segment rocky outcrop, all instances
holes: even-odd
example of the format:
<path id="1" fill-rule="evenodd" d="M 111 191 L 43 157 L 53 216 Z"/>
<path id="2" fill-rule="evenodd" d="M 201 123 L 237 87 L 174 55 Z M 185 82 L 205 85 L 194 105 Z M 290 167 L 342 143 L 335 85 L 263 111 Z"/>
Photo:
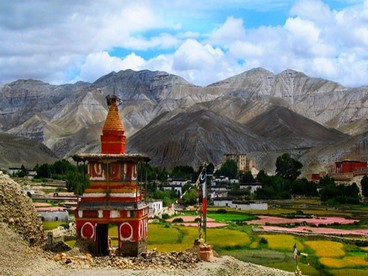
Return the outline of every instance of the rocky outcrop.
<path id="1" fill-rule="evenodd" d="M 18 234 L 31 245 L 41 245 L 45 241 L 45 237 L 42 226 L 42 222 L 35 209 L 30 198 L 24 193 L 20 185 L 13 180 L 7 175 L 3 174 L 0 170 L 0 222 L 7 224 L 14 232 Z"/>

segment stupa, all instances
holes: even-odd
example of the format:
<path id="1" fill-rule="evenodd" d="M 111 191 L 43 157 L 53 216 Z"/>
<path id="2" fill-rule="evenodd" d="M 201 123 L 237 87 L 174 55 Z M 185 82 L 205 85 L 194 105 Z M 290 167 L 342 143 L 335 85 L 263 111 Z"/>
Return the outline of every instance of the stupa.
<path id="1" fill-rule="evenodd" d="M 145 202 L 137 178 L 137 167 L 139 162 L 147 162 L 151 159 L 146 156 L 139 154 L 125 154 L 125 147 L 126 138 L 124 134 L 124 127 L 118 109 L 121 101 L 116 95 L 110 95 L 106 97 L 109 108 L 101 137 L 101 154 L 86 153 L 74 155 L 73 159 L 78 162 L 88 163 L 88 172 L 90 185 L 79 199 L 75 213 L 77 238 L 91 245 L 94 249 L 94 254 L 100 256 L 109 254 L 109 238 L 108 234 L 109 224 L 117 224 L 118 234 L 118 245 L 117 252 L 123 256 L 137 256 L 147 250 L 148 224 L 148 206 Z"/>

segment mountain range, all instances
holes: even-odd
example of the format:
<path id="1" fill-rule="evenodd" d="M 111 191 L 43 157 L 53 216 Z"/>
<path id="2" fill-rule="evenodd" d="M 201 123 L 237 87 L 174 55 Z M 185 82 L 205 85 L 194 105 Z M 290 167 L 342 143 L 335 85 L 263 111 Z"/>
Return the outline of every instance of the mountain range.
<path id="1" fill-rule="evenodd" d="M 50 158 L 68 158 L 75 153 L 100 151 L 100 137 L 107 112 L 105 97 L 109 94 L 117 94 L 123 101 L 120 110 L 127 137 L 127 152 L 144 153 L 151 157 L 151 164 L 169 169 L 176 165 L 190 165 L 196 168 L 204 161 L 221 164 L 225 153 L 244 153 L 255 162 L 257 168 L 273 173 L 275 168 L 275 159 L 284 152 L 288 152 L 303 163 L 303 174 L 330 170 L 335 162 L 344 159 L 354 159 L 366 161 L 368 157 L 368 87 L 349 88 L 328 80 L 310 77 L 301 72 L 288 69 L 276 75 L 262 68 L 256 68 L 205 87 L 195 86 L 178 76 L 158 71 L 138 71 L 128 70 L 106 74 L 92 83 L 78 82 L 74 84 L 52 85 L 36 80 L 20 80 L 0 86 L 0 132 L 32 140 L 49 147 Z M 11 154 L 0 158 L 0 166 L 17 165 L 22 161 L 31 167 L 36 161 L 14 159 Z"/>

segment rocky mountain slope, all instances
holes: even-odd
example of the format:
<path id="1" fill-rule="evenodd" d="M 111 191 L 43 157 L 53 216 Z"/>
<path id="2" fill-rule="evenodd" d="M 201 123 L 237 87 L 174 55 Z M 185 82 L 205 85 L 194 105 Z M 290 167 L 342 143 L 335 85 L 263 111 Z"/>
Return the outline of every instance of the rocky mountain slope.
<path id="1" fill-rule="evenodd" d="M 58 158 L 51 150 L 44 145 L 34 140 L 33 140 L 4 133 L 0 133 L 0 168 L 6 169 L 14 167 L 19 167 L 23 165 L 28 169 L 33 169 L 36 164 L 51 163 L 55 162 Z"/>
<path id="2" fill-rule="evenodd" d="M 199 162 L 209 160 L 216 164 L 220 164 L 223 160 L 223 153 L 236 152 L 266 151 L 276 149 L 287 144 L 278 145 L 270 139 L 265 138 L 263 139 L 247 127 L 225 117 L 217 114 L 207 109 L 193 108 L 172 117 L 167 113 L 151 123 L 134 135 L 128 141 L 127 148 L 133 152 L 143 152 L 151 156 L 152 162 L 159 165 L 170 169 L 177 165 L 187 165 L 198 166 Z"/>
<path id="3" fill-rule="evenodd" d="M 331 155 L 348 156 L 355 144 L 363 142 L 358 138 L 368 131 L 367 117 L 368 105 L 368 87 L 348 88 L 327 80 L 309 77 L 302 73 L 290 70 L 275 74 L 261 68 L 257 68 L 205 87 L 198 87 L 177 76 L 162 72 L 141 71 L 137 72 L 130 70 L 109 73 L 92 83 L 80 83 L 56 86 L 33 80 L 20 80 L 0 87 L 0 131 L 34 139 L 46 145 L 61 158 L 66 158 L 77 152 L 98 152 L 101 128 L 107 112 L 104 97 L 108 94 L 114 93 L 123 99 L 121 112 L 127 135 L 128 149 L 149 154 L 152 158 L 153 165 L 179 164 L 191 161 L 192 166 L 205 160 L 216 163 L 221 162 L 223 154 L 229 151 L 249 153 L 252 149 L 256 160 L 261 160 L 265 154 L 273 156 L 273 152 L 294 151 L 324 147 L 339 143 L 338 152 L 324 152 L 325 156 L 315 155 L 312 159 L 333 159 Z M 354 156 L 359 158 L 364 152 Z M 260 164 L 270 169 L 270 165 Z"/>

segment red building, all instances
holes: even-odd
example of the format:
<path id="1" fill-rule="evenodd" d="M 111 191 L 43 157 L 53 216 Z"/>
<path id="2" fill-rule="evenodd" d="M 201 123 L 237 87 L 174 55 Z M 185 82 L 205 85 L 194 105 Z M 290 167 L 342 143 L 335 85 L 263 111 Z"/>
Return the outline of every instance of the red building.
<path id="1" fill-rule="evenodd" d="M 347 160 L 346 160 L 339 162 L 335 162 L 336 171 L 335 169 L 336 174 L 343 173 L 352 173 L 361 170 L 366 170 L 367 168 L 367 162 L 355 161 Z"/>
<path id="2" fill-rule="evenodd" d="M 78 238 L 90 243 L 94 246 L 96 255 L 109 255 L 108 236 L 108 224 L 116 224 L 118 228 L 118 252 L 123 256 L 137 256 L 141 253 L 146 251 L 147 247 L 148 227 L 148 206 L 145 202 L 137 181 L 137 163 L 150 161 L 148 157 L 137 154 L 125 154 L 125 144 L 126 138 L 124 134 L 124 127 L 118 109 L 120 99 L 114 96 L 107 96 L 107 101 L 109 109 L 101 137 L 101 154 L 82 154 L 74 155 L 73 159 L 78 162 L 88 162 L 88 169 L 90 186 L 79 199 L 77 208 L 75 212 L 76 224 L 76 229 Z"/>

